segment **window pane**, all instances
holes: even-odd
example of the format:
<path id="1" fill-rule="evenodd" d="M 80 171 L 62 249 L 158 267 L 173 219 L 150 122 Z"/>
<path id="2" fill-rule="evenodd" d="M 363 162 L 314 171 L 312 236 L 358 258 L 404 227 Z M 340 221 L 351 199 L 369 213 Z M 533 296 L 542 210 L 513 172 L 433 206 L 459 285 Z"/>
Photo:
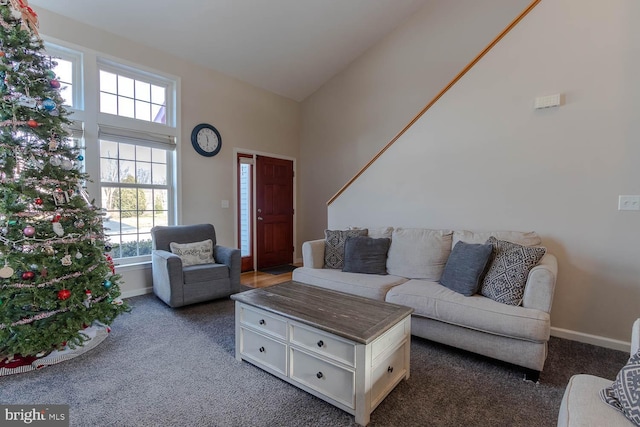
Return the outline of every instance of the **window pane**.
<path id="1" fill-rule="evenodd" d="M 161 149 L 154 149 L 156 148 L 152 149 L 152 161 L 155 163 L 166 163 L 166 151 Z"/>
<path id="2" fill-rule="evenodd" d="M 137 166 L 136 173 L 137 174 L 136 179 L 137 183 L 142 184 L 151 184 L 151 163 L 141 162 L 136 162 Z"/>
<path id="3" fill-rule="evenodd" d="M 153 118 L 153 122 L 155 123 L 159 123 L 166 124 L 166 114 L 164 106 L 157 105 L 155 104 L 151 104 L 151 115 Z"/>
<path id="4" fill-rule="evenodd" d="M 135 183 L 135 161 L 128 161 L 120 160 L 120 166 L 119 170 L 120 176 L 119 182 L 124 183 Z"/>
<path id="5" fill-rule="evenodd" d="M 108 92 L 113 94 L 117 94 L 117 78 L 116 74 L 115 74 L 100 70 L 100 92 Z"/>
<path id="6" fill-rule="evenodd" d="M 150 102 L 151 100 L 151 84 L 136 80 L 135 83 L 135 99 Z"/>
<path id="7" fill-rule="evenodd" d="M 139 101 L 135 101 L 135 118 L 141 120 L 147 121 L 151 121 L 151 114 L 150 110 L 151 106 L 152 105 L 147 102 Z"/>
<path id="8" fill-rule="evenodd" d="M 135 97 L 134 86 L 134 80 L 130 78 L 118 75 L 118 95 L 133 98 Z"/>
<path id="9" fill-rule="evenodd" d="M 117 97 L 114 95 L 101 92 L 100 95 L 100 111 L 104 113 L 118 115 Z"/>
<path id="10" fill-rule="evenodd" d="M 136 146 L 131 144 L 127 144 L 121 143 L 119 145 L 119 159 L 135 160 L 136 158 Z"/>
<path id="11" fill-rule="evenodd" d="M 152 184 L 163 185 L 167 184 L 167 169 L 166 164 L 157 164 L 153 163 L 152 166 Z"/>
<path id="12" fill-rule="evenodd" d="M 151 160 L 151 149 L 150 147 L 140 146 L 136 146 L 136 160 L 150 162 Z"/>
<path id="13" fill-rule="evenodd" d="M 101 182 L 118 182 L 118 161 L 114 159 L 108 159 L 102 158 L 100 162 L 101 166 L 100 176 Z"/>
<path id="14" fill-rule="evenodd" d="M 151 254 L 151 249 L 152 245 L 151 240 L 151 235 L 149 234 L 140 234 L 139 239 L 139 254 L 137 255 L 147 255 Z"/>
<path id="15" fill-rule="evenodd" d="M 118 145 L 116 142 L 101 140 L 100 143 L 100 156 L 107 158 L 118 158 Z"/>
<path id="16" fill-rule="evenodd" d="M 161 86 L 151 85 L 151 92 L 152 96 L 151 101 L 156 104 L 162 105 L 165 104 L 166 90 L 166 88 Z"/>
<path id="17" fill-rule="evenodd" d="M 149 232 L 154 225 L 153 222 L 153 210 L 151 209 L 153 201 L 153 197 L 152 190 L 147 189 L 143 190 L 138 190 L 138 210 L 139 232 Z"/>
<path id="18" fill-rule="evenodd" d="M 66 86 L 61 89 L 59 93 L 63 101 L 62 104 L 71 107 L 73 107 L 73 86 L 70 84 L 66 84 Z"/>
<path id="19" fill-rule="evenodd" d="M 162 216 L 166 216 L 166 212 L 168 208 L 168 194 L 167 190 L 160 190 L 156 189 L 158 190 L 154 190 L 154 204 L 153 208 L 155 212 L 156 218 Z"/>
<path id="20" fill-rule="evenodd" d="M 107 215 L 104 220 L 106 220 L 119 219 L 119 212 L 120 200 L 119 189 L 116 187 L 102 186 L 102 209 L 107 210 Z M 113 227 L 110 228 L 114 229 Z"/>
<path id="21" fill-rule="evenodd" d="M 57 65 L 54 69 L 54 71 L 59 80 L 60 81 L 66 83 L 72 83 L 73 79 L 73 62 L 61 59 L 55 59 Z"/>
<path id="22" fill-rule="evenodd" d="M 130 98 L 127 98 L 119 96 L 118 99 L 118 115 L 125 117 L 135 118 L 135 113 L 134 100 Z"/>

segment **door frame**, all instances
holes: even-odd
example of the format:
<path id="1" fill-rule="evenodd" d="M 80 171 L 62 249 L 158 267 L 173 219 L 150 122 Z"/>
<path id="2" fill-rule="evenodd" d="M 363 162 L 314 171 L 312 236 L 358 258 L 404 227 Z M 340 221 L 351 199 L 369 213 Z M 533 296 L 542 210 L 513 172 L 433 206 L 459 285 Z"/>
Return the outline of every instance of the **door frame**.
<path id="1" fill-rule="evenodd" d="M 255 165 L 256 156 L 262 156 L 292 161 L 293 163 L 293 226 L 293 243 L 294 247 L 293 258 L 294 262 L 300 262 L 300 251 L 297 245 L 297 170 L 296 158 L 292 157 L 249 149 L 245 149 L 234 147 L 233 153 L 233 173 L 234 217 L 234 231 L 235 247 L 239 247 L 239 242 L 238 237 L 239 233 L 238 204 L 238 185 L 237 181 L 238 171 L 238 165 L 237 158 L 239 153 L 253 156 L 254 164 Z M 257 216 L 255 211 L 256 201 L 256 194 L 253 190 L 252 199 L 252 205 L 254 208 L 251 215 L 252 233 L 253 269 L 257 272 L 257 236 L 255 232 L 257 228 Z M 255 191 L 256 185 L 256 173 L 253 173 L 252 180 L 252 186 Z"/>

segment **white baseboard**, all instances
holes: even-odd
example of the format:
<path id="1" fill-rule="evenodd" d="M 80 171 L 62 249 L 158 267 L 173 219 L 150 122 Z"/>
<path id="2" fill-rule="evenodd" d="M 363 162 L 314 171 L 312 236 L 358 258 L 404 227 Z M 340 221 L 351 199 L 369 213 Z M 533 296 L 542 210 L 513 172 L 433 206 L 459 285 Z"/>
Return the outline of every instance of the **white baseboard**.
<path id="1" fill-rule="evenodd" d="M 589 334 L 568 330 L 559 328 L 551 327 L 551 335 L 557 337 L 589 344 L 621 351 L 630 352 L 631 344 L 632 343 Z"/>
<path id="2" fill-rule="evenodd" d="M 141 288 L 129 291 L 126 291 L 121 293 L 121 298 L 129 298 L 131 297 L 143 295 L 151 293 L 153 288 L 151 287 L 147 287 L 145 288 Z"/>

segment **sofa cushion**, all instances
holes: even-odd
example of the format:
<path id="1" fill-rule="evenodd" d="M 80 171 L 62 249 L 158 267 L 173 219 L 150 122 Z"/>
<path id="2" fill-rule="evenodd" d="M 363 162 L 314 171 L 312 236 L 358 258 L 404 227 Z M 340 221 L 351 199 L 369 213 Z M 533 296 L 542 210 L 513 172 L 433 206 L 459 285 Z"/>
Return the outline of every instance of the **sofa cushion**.
<path id="1" fill-rule="evenodd" d="M 488 244 L 472 244 L 459 241 L 454 247 L 446 263 L 440 282 L 444 286 L 454 291 L 466 296 L 474 295 L 479 290 L 481 276 L 484 272 L 488 262 L 492 253 L 492 245 Z"/>
<path id="2" fill-rule="evenodd" d="M 502 304 L 477 294 L 470 297 L 466 297 L 443 286 L 436 282 L 423 280 L 411 280 L 390 289 L 386 297 L 386 301 L 411 307 L 415 310 L 413 315 L 424 317 L 475 330 L 508 337 L 536 342 L 545 342 L 549 340 L 550 332 L 550 317 L 548 313 L 538 310 Z"/>
<path id="3" fill-rule="evenodd" d="M 395 286 L 407 281 L 406 278 L 389 275 L 374 275 L 355 273 L 342 272 L 341 270 L 329 269 L 317 269 L 306 267 L 299 267 L 294 270 L 292 279 L 299 282 L 312 285 L 383 301 L 388 291 Z"/>
<path id="4" fill-rule="evenodd" d="M 345 243 L 344 264 L 342 271 L 345 272 L 386 275 L 387 274 L 386 265 L 387 255 L 390 244 L 390 238 L 374 238 L 363 236 L 357 237 L 348 237 Z"/>
<path id="5" fill-rule="evenodd" d="M 600 390 L 600 397 L 604 402 L 620 412 L 636 426 L 640 426 L 640 351 L 632 356 L 624 367 L 618 373 L 615 381 L 610 386 Z"/>
<path id="6" fill-rule="evenodd" d="M 451 250 L 452 231 L 446 230 L 437 230 L 417 228 L 396 228 L 393 232 L 387 262 L 387 270 L 390 274 L 403 277 L 436 281 L 440 279 Z"/>
<path id="7" fill-rule="evenodd" d="M 360 229 L 356 230 L 325 230 L 325 243 L 324 252 L 325 268 L 336 269 L 342 269 L 344 265 L 344 246 L 345 242 L 348 237 L 367 236 L 369 230 L 365 229 Z"/>
<path id="8" fill-rule="evenodd" d="M 481 294 L 498 302 L 511 305 L 521 305 L 529 272 L 540 260 L 547 250 L 542 247 L 528 247 L 491 237 L 486 241 L 493 246 L 492 262 L 483 280 L 480 291 Z"/>
<path id="9" fill-rule="evenodd" d="M 169 245 L 171 252 L 177 255 L 181 258 L 183 267 L 194 265 L 215 263 L 213 255 L 213 242 L 210 238 L 206 240 L 197 242 L 180 244 L 172 241 Z"/>
<path id="10" fill-rule="evenodd" d="M 452 247 L 454 247 L 458 241 L 463 241 L 467 243 L 485 243 L 490 237 L 494 237 L 498 239 L 507 241 L 525 246 L 537 246 L 542 244 L 542 240 L 536 232 L 502 231 L 476 232 L 465 230 L 458 230 L 453 232 Z"/>

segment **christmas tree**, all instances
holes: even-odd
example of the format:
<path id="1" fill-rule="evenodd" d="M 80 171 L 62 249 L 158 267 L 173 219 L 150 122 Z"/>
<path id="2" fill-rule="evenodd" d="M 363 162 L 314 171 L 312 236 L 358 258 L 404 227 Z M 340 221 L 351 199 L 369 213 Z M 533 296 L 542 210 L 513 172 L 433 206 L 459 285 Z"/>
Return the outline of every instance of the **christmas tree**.
<path id="1" fill-rule="evenodd" d="M 88 337 L 81 331 L 96 322 L 109 325 L 117 315 L 129 309 L 119 298 L 119 277 L 115 272 L 102 222 L 102 212 L 93 205 L 83 185 L 89 177 L 80 170 L 83 158 L 80 151 L 68 143 L 69 112 L 63 106 L 59 83 L 52 69 L 57 64 L 44 53 L 44 45 L 37 32 L 37 16 L 24 0 L 0 0 L 0 361 L 16 357 L 41 357 L 55 350 L 80 346 Z"/>

